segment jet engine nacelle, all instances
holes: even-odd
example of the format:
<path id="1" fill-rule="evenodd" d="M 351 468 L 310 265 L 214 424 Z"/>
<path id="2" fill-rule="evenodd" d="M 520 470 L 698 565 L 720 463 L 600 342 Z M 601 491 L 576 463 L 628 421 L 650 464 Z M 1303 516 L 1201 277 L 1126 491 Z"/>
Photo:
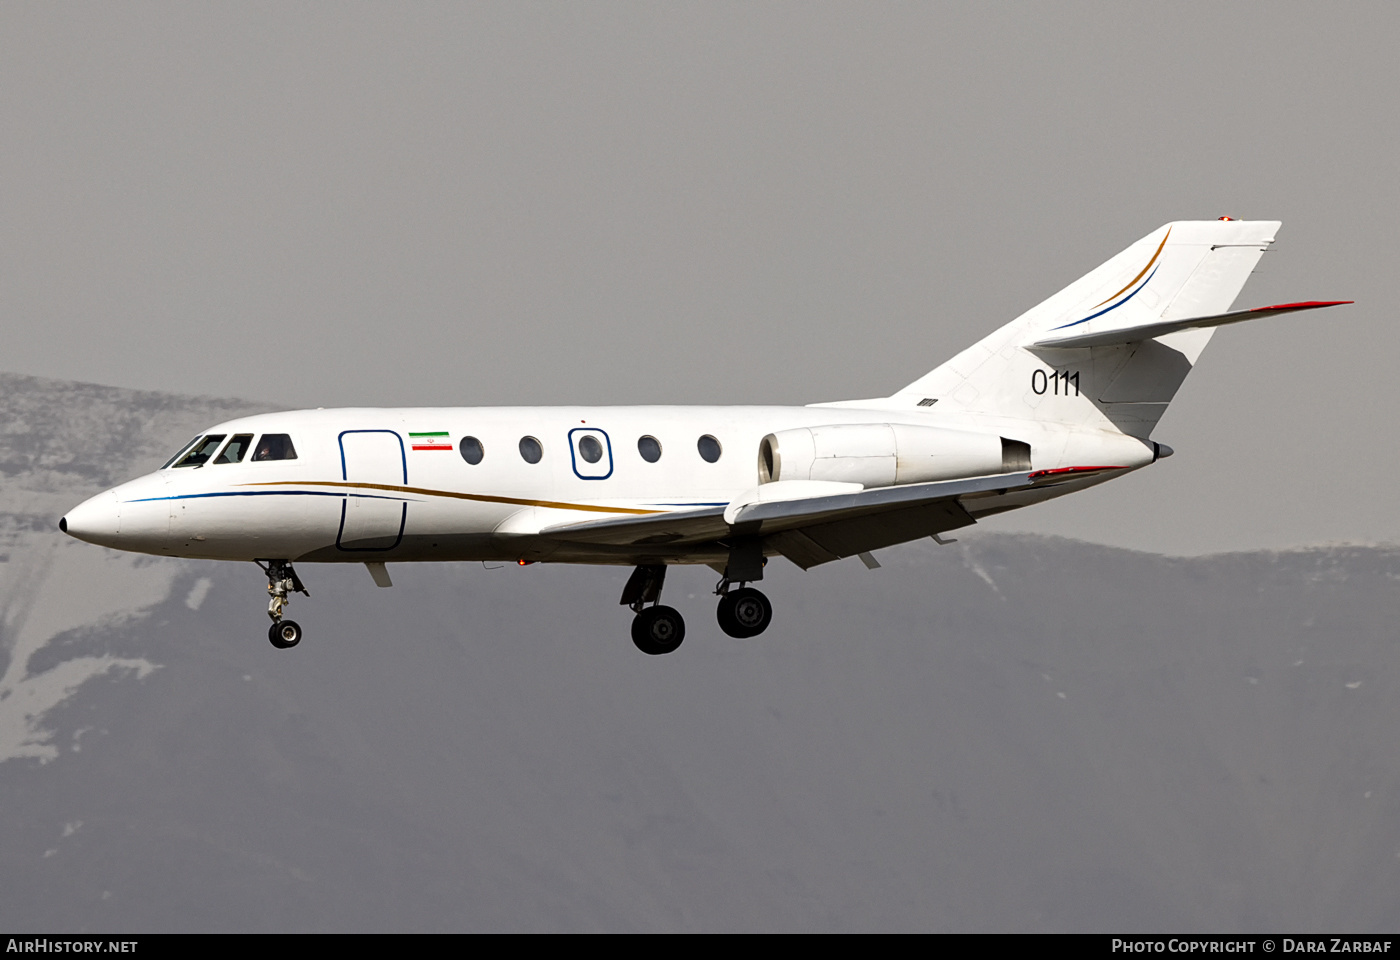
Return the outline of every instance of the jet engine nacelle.
<path id="1" fill-rule="evenodd" d="M 760 483 L 795 480 L 855 482 L 868 488 L 999 474 L 1031 469 L 1029 444 L 997 436 L 945 428 L 884 423 L 880 424 L 843 424 L 784 430 L 767 435 L 760 443 L 759 462 Z"/>

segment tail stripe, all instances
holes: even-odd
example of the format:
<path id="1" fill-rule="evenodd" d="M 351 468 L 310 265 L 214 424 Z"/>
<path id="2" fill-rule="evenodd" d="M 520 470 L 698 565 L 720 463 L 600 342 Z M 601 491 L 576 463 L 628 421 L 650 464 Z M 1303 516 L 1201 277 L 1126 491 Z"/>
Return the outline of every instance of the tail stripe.
<path id="1" fill-rule="evenodd" d="M 1094 319 L 1120 307 L 1127 303 L 1143 289 L 1148 285 L 1157 271 L 1153 269 L 1153 273 L 1135 290 L 1127 297 L 1112 306 L 1079 320 L 1052 329 L 1059 330 L 1064 329 L 1082 324 Z"/>
<path id="2" fill-rule="evenodd" d="M 1095 306 L 1096 308 L 1116 298 L 1135 284 L 1153 267 L 1163 250 L 1166 242 L 1172 230 L 1169 225 L 1167 232 L 1153 256 L 1139 274 L 1117 292 Z"/>
<path id="3" fill-rule="evenodd" d="M 1219 324 L 1272 314 L 1227 312 L 1281 224 L 1262 221 L 1177 221 L 1160 226 L 1112 258 L 888 398 L 907 408 L 927 399 L 937 400 L 937 407 L 925 408 L 931 420 L 968 414 L 993 419 L 1006 434 L 1036 445 L 1036 438 L 1018 435 L 1013 421 L 1039 425 L 1052 434 L 1066 426 L 1091 432 L 1116 432 L 1140 440 L 1148 437 Z M 1073 389 L 1046 391 L 1044 386 L 1052 382 Z"/>

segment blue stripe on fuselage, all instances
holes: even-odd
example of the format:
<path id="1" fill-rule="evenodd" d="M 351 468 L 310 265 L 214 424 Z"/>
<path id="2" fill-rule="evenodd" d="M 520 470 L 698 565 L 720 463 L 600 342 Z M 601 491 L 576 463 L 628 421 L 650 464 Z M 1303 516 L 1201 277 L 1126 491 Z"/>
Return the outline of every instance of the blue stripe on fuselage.
<path id="1" fill-rule="evenodd" d="M 367 494 L 336 492 L 308 491 L 248 491 L 246 492 L 219 492 L 146 498 L 122 502 L 131 503 L 221 497 L 254 496 L 295 496 L 299 495 L 333 497 L 354 497 L 392 500 L 405 502 L 410 498 Z"/>

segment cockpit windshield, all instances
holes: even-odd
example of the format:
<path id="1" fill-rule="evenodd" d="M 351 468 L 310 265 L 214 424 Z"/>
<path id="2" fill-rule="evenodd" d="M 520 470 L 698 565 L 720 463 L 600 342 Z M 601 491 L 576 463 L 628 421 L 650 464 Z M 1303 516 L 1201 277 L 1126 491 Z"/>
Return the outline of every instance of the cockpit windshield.
<path id="1" fill-rule="evenodd" d="M 185 455 L 174 462 L 175 468 L 200 466 L 207 462 L 217 451 L 220 445 L 227 435 L 219 434 L 217 435 L 207 435 L 197 440 Z"/>
<path id="2" fill-rule="evenodd" d="M 218 457 L 211 462 L 218 464 L 240 463 L 249 459 L 255 461 L 296 460 L 297 454 L 289 434 L 264 434 L 254 446 L 252 434 L 235 434 L 224 447 L 225 434 L 211 434 L 197 437 L 184 446 L 159 469 L 195 467 L 208 463 L 218 453 Z M 248 456 L 250 449 L 255 451 L 252 456 Z"/>
<path id="3" fill-rule="evenodd" d="M 253 439 L 253 434 L 234 435 L 222 452 L 215 460 L 215 464 L 239 463 L 243 460 Z"/>
<path id="4" fill-rule="evenodd" d="M 202 436 L 198 436 L 180 448 L 178 452 L 163 464 L 160 469 L 165 469 L 169 468 L 204 438 Z"/>

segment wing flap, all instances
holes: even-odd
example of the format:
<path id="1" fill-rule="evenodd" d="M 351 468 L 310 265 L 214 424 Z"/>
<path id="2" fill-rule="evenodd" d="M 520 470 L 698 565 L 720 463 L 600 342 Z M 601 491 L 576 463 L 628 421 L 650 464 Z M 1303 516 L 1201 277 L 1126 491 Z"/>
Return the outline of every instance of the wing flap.
<path id="1" fill-rule="evenodd" d="M 820 523 L 780 532 L 767 539 L 775 549 L 804 569 L 826 562 L 972 525 L 976 522 L 957 499 L 951 498 L 920 505 Z"/>
<path id="2" fill-rule="evenodd" d="M 842 558 L 841 554 L 832 552 L 814 541 L 798 529 L 779 533 L 766 538 L 765 542 L 774 548 L 783 556 L 801 568 L 805 570 L 823 563 L 834 561 Z"/>

